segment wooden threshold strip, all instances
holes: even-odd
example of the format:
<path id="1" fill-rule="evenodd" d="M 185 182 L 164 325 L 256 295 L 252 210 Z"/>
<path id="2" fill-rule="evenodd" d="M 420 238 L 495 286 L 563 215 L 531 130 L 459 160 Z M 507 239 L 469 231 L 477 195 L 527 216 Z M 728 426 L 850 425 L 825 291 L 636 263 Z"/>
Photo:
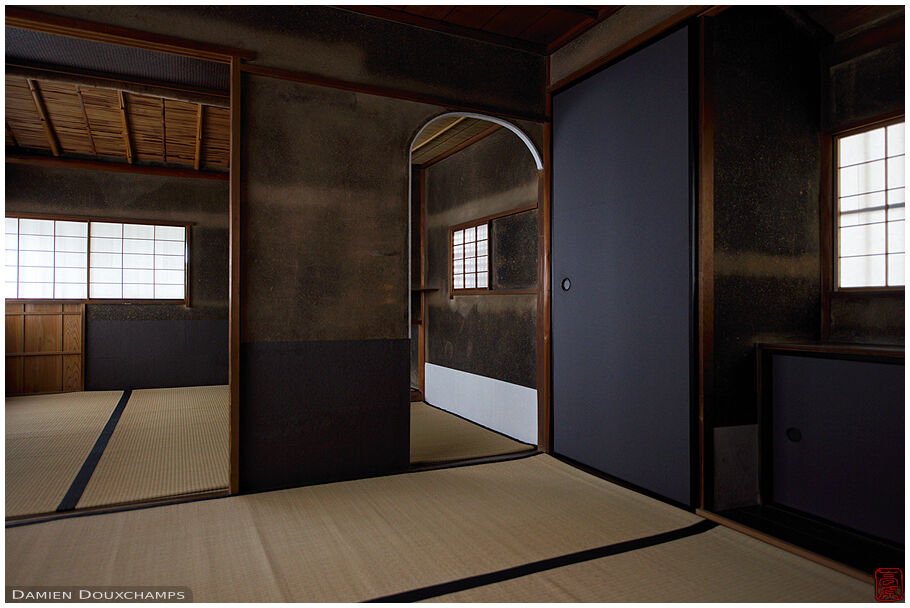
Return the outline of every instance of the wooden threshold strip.
<path id="1" fill-rule="evenodd" d="M 742 524 L 703 509 L 696 509 L 695 513 L 700 516 L 779 548 L 864 582 L 874 585 L 874 579 L 871 575 L 793 544 L 786 542 Z"/>
<path id="2" fill-rule="evenodd" d="M 15 155 L 6 154 L 6 162 L 10 163 L 39 166 L 50 166 L 67 168 L 153 175 L 208 179 L 213 180 L 228 181 L 229 173 L 223 173 L 186 169 L 128 164 L 54 157 Z"/>

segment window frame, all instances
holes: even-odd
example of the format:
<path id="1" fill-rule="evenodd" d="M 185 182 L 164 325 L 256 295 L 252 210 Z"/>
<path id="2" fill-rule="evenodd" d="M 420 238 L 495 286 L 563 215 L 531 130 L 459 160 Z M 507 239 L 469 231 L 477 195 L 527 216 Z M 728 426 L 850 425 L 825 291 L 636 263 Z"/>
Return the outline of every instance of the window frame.
<path id="1" fill-rule="evenodd" d="M 493 291 L 491 287 L 492 283 L 492 248 L 490 245 L 492 240 L 491 227 L 491 218 L 482 218 L 480 219 L 452 226 L 448 229 L 448 266 L 449 288 L 450 298 L 456 295 L 476 295 L 485 294 Z M 487 242 L 488 246 L 487 255 L 488 262 L 487 271 L 488 276 L 487 287 L 477 288 L 454 288 L 454 232 L 479 226 L 487 226 Z"/>
<path id="2" fill-rule="evenodd" d="M 538 293 L 537 287 L 526 289 L 497 289 L 493 287 L 493 241 L 492 222 L 498 219 L 534 210 L 539 208 L 537 202 L 532 204 L 453 225 L 448 227 L 447 256 L 447 269 L 449 299 L 464 295 L 522 295 Z M 488 288 L 454 289 L 454 235 L 456 231 L 486 223 L 488 232 Z M 540 256 L 539 243 L 538 244 L 538 257 Z"/>
<path id="3" fill-rule="evenodd" d="M 840 243 L 839 238 L 840 216 L 838 141 L 842 138 L 904 122 L 905 118 L 904 112 L 900 112 L 833 131 L 825 138 L 828 149 L 822 160 L 830 175 L 823 180 L 823 198 L 825 203 L 822 216 L 823 238 L 823 251 L 827 258 L 825 262 L 825 274 L 826 282 L 825 291 L 829 297 L 842 297 L 854 295 L 893 295 L 905 292 L 905 285 L 895 286 L 882 285 L 878 286 L 842 287 L 839 284 Z"/>
<path id="4" fill-rule="evenodd" d="M 118 217 L 84 216 L 32 213 L 6 212 L 5 218 L 29 219 L 59 221 L 87 222 L 86 278 L 87 298 L 4 298 L 7 303 L 24 303 L 47 302 L 105 304 L 129 303 L 134 304 L 158 304 L 190 306 L 190 274 L 191 228 L 196 222 L 179 222 L 164 220 L 137 219 Z M 185 246 L 187 253 L 184 260 L 184 293 L 183 298 L 91 298 L 91 222 L 181 227 L 185 227 Z"/>

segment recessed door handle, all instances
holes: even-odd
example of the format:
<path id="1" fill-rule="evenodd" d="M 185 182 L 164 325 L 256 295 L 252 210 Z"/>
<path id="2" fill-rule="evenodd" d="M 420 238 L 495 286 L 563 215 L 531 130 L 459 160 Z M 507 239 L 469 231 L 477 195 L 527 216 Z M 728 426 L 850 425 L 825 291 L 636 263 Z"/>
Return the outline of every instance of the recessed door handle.
<path id="1" fill-rule="evenodd" d="M 802 434 L 800 430 L 794 427 L 789 427 L 791 428 L 786 429 L 786 435 L 789 440 L 793 442 L 799 442 L 802 438 Z"/>
<path id="2" fill-rule="evenodd" d="M 561 285 L 563 291 L 569 291 L 571 288 L 571 280 L 567 277 L 562 280 Z"/>

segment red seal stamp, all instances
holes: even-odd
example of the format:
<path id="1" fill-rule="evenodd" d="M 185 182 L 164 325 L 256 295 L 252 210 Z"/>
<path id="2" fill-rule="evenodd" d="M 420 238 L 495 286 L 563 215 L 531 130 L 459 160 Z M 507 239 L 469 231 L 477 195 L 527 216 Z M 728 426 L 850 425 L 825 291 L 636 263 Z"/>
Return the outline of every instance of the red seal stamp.
<path id="1" fill-rule="evenodd" d="M 899 601 L 903 600 L 903 577 L 901 568 L 878 568 L 875 572 L 875 600 L 884 602 Z"/>

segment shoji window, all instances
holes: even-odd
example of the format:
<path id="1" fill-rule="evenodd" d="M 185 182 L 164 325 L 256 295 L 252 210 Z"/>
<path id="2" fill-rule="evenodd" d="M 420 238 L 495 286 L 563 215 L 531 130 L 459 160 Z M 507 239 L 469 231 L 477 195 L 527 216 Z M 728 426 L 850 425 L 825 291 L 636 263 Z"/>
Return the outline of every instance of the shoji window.
<path id="1" fill-rule="evenodd" d="M 187 226 L 178 226 L 61 219 L 39 219 L 7 217 L 5 230 L 6 270 L 5 297 L 12 299 L 172 300 L 185 301 L 187 280 Z"/>
<path id="2" fill-rule="evenodd" d="M 59 220 L 18 218 L 6 219 L 6 283 L 5 296 L 9 298 L 30 299 L 85 299 L 87 291 L 87 232 L 88 226 L 87 222 Z"/>
<path id="3" fill-rule="evenodd" d="M 470 290 L 480 290 L 485 291 L 489 289 L 489 231 L 487 221 L 475 225 L 452 230 L 452 290 L 456 292 Z"/>
<path id="4" fill-rule="evenodd" d="M 900 287 L 904 286 L 905 254 L 905 213 L 904 122 L 899 122 L 841 136 L 836 139 L 837 195 L 837 286 L 842 289 Z"/>

